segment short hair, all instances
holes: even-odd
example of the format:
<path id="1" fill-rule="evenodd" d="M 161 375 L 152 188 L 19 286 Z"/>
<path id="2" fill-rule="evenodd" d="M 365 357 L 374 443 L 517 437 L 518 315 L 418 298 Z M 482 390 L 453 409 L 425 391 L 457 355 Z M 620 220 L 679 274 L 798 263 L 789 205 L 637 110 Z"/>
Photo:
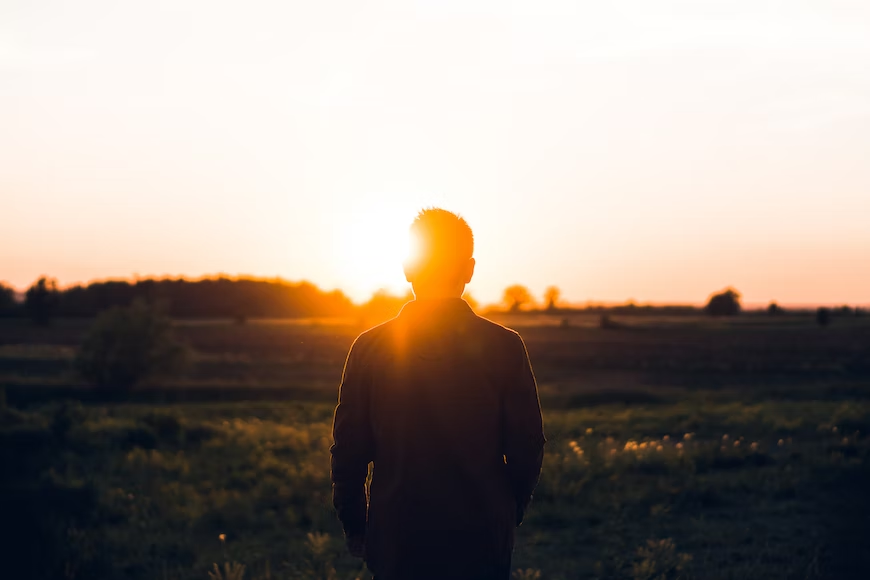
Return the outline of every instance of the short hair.
<path id="1" fill-rule="evenodd" d="M 458 275 L 462 266 L 473 256 L 474 244 L 473 232 L 464 218 L 452 212 L 440 208 L 430 207 L 420 211 L 410 227 L 412 242 L 416 245 L 410 257 L 409 265 L 417 277 L 430 280 L 448 278 Z"/>

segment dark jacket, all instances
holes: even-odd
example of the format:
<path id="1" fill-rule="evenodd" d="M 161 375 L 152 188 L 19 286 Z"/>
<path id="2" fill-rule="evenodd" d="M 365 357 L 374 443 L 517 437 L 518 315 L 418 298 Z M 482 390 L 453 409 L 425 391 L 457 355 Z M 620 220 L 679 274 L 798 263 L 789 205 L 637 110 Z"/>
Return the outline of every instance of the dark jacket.
<path id="1" fill-rule="evenodd" d="M 360 335 L 351 348 L 346 363 L 334 419 L 332 455 L 333 501 L 347 535 L 366 534 L 366 561 L 379 580 L 440 578 L 505 578 L 509 577 L 514 528 L 520 523 L 539 476 L 545 439 L 536 384 L 524 344 L 518 333 L 475 315 L 463 300 L 409 301 L 398 317 Z M 374 465 L 367 506 L 365 485 L 370 461 Z"/>

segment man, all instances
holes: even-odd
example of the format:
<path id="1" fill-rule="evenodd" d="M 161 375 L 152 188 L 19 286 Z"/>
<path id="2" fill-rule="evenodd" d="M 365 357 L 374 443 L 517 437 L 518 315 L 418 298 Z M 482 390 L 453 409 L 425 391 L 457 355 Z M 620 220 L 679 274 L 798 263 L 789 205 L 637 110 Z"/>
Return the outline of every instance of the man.
<path id="1" fill-rule="evenodd" d="M 398 317 L 360 335 L 352 346 L 346 362 L 334 419 L 332 458 L 333 499 L 352 554 L 364 558 L 377 580 L 482 580 L 509 579 L 515 527 L 520 524 L 540 473 L 545 440 L 536 384 L 523 341 L 517 333 L 475 315 L 461 297 L 474 272 L 473 235 L 464 219 L 443 209 L 425 209 L 410 226 L 416 252 L 405 264 L 405 273 L 417 299 L 405 305 Z M 366 483 L 369 462 L 374 463 L 367 506 Z"/>

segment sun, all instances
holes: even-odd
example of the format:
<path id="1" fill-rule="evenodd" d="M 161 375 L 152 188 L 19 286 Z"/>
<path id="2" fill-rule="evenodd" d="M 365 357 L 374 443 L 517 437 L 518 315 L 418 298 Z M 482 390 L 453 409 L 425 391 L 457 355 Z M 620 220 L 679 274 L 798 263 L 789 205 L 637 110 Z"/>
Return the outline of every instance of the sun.
<path id="1" fill-rule="evenodd" d="M 363 300 L 379 289 L 386 289 L 394 293 L 404 293 L 410 287 L 404 277 L 403 264 L 409 253 L 409 228 L 415 214 L 404 209 L 392 207 L 358 211 L 345 219 L 343 224 L 339 224 L 337 237 L 336 258 L 348 291 L 356 298 Z"/>

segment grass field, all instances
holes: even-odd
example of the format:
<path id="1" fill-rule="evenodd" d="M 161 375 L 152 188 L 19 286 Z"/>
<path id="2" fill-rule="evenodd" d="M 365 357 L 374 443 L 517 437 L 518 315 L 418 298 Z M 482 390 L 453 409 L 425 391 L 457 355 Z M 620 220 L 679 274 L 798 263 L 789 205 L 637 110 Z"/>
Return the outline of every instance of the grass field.
<path id="1" fill-rule="evenodd" d="M 518 316 L 503 321 L 521 330 L 539 379 L 549 441 L 541 481 L 527 519 L 518 532 L 514 566 L 546 580 L 589 578 L 867 578 L 870 561 L 870 320 L 838 319 L 828 328 L 815 327 L 811 318 L 746 316 L 727 322 L 692 319 L 617 318 L 620 328 L 602 330 L 594 317 L 574 316 L 567 321 Z M 328 468 L 331 413 L 344 356 L 359 327 L 353 321 L 253 322 L 243 325 L 183 322 L 175 330 L 195 350 L 194 364 L 184 378 L 144 386 L 122 397 L 93 392 L 74 376 L 71 362 L 87 322 L 61 321 L 46 330 L 9 320 L 0 322 L 0 383 L 6 396 L 1 412 L 3 578 L 89 578 L 208 579 L 213 563 L 237 562 L 246 566 L 244 578 L 363 578 L 363 568 L 343 552 L 340 530 L 330 507 Z"/>

